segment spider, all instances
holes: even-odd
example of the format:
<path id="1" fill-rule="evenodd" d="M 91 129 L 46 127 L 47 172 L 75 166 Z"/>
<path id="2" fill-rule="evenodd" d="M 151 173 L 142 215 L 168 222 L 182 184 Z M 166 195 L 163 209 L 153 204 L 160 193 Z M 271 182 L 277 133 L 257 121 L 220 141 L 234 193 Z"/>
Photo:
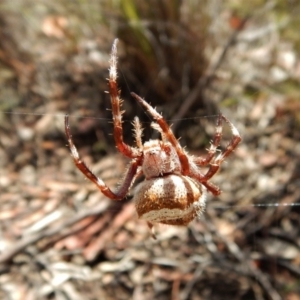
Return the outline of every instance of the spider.
<path id="1" fill-rule="evenodd" d="M 155 223 L 160 223 L 174 225 L 187 225 L 196 217 L 201 215 L 205 208 L 207 190 L 214 195 L 219 195 L 222 191 L 209 181 L 216 173 L 224 160 L 228 157 L 241 141 L 239 133 L 233 124 L 222 114 L 217 115 L 216 131 L 206 157 L 195 157 L 188 154 L 179 143 L 169 126 L 160 113 L 135 93 L 130 93 L 140 105 L 145 108 L 154 120 L 151 126 L 161 134 L 161 140 L 150 140 L 144 143 L 142 141 L 142 125 L 136 116 L 133 122 L 136 146 L 131 146 L 125 143 L 123 139 L 122 115 L 125 111 L 121 111 L 122 102 L 117 84 L 117 38 L 112 45 L 108 84 L 111 101 L 114 130 L 114 137 L 117 148 L 122 154 L 131 160 L 123 181 L 117 191 L 113 191 L 99 178 L 93 173 L 81 159 L 75 146 L 70 131 L 68 114 L 65 118 L 65 130 L 72 157 L 77 168 L 90 180 L 97 186 L 104 195 L 113 200 L 122 200 L 127 194 L 134 182 L 139 176 L 144 175 L 145 180 L 138 185 L 134 193 L 133 201 L 135 202 L 136 210 L 139 218 L 147 221 L 150 230 Z M 222 136 L 222 124 L 223 120 L 230 126 L 233 137 L 222 154 L 215 155 Z M 208 170 L 204 175 L 199 167 L 208 166 Z"/>

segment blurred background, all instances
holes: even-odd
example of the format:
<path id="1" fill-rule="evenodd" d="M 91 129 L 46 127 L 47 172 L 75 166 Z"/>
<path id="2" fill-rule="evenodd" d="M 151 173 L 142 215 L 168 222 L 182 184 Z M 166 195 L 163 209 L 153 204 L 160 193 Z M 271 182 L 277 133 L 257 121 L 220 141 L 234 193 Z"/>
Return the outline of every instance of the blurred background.
<path id="1" fill-rule="evenodd" d="M 245 299 L 300 300 L 300 286 L 300 142 L 300 74 L 299 1 L 268 1 L 258 0 L 247 3 L 239 1 L 153 0 L 146 1 L 130 0 L 3 0 L 0 5 L 0 270 L 0 299 L 173 299 Z M 223 164 L 221 170 L 211 181 L 224 191 L 218 198 L 208 194 L 207 208 L 201 219 L 193 221 L 188 227 L 156 225 L 157 240 L 152 239 L 146 223 L 137 219 L 131 193 L 124 201 L 116 203 L 106 198 L 74 167 L 64 132 L 64 115 L 69 114 L 72 134 L 81 156 L 92 170 L 113 189 L 119 184 L 129 162 L 117 152 L 112 134 L 111 108 L 107 85 L 110 49 L 114 38 L 118 38 L 118 82 L 124 102 L 124 140 L 132 144 L 132 119 L 138 115 L 145 128 L 144 140 L 157 137 L 150 127 L 151 120 L 129 94 L 134 91 L 158 109 L 169 122 L 180 142 L 193 155 L 204 155 L 214 134 L 217 114 L 221 111 L 239 130 L 243 140 L 239 147 Z M 231 140 L 231 132 L 225 125 L 220 150 Z"/>

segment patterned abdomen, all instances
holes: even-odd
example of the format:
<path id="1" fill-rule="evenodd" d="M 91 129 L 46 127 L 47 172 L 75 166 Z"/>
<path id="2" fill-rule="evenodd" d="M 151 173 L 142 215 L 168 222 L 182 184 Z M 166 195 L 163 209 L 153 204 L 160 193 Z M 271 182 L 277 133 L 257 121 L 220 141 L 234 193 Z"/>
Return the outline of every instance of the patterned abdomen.
<path id="1" fill-rule="evenodd" d="M 139 218 L 147 221 L 151 223 L 160 223 L 172 225 L 186 225 L 196 217 L 202 213 L 205 207 L 206 193 L 206 188 L 202 185 L 196 182 L 187 176 L 173 175 L 169 175 L 167 176 L 146 180 L 137 187 L 134 198 L 136 208 Z"/>

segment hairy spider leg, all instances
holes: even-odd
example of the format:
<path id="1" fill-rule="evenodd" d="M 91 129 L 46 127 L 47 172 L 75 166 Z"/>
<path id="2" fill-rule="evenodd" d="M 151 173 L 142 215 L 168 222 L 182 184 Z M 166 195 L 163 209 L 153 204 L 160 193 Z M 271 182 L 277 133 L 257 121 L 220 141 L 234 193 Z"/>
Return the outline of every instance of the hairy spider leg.
<path id="1" fill-rule="evenodd" d="M 214 157 L 216 153 L 217 147 L 219 146 L 222 136 L 222 114 L 219 114 L 218 117 L 216 125 L 216 131 L 213 140 L 209 149 L 208 150 L 208 154 L 204 156 L 198 157 L 196 157 L 192 160 L 199 166 L 204 166 L 210 163 Z"/>
<path id="2" fill-rule="evenodd" d="M 112 48 L 110 61 L 109 78 L 108 82 L 109 88 L 110 100 L 111 98 L 112 111 L 114 130 L 114 137 L 116 145 L 119 151 L 127 157 L 130 158 L 136 158 L 141 155 L 141 151 L 134 147 L 132 147 L 126 144 L 123 139 L 122 115 L 125 112 L 120 110 L 123 100 L 120 99 L 120 92 L 117 85 L 117 43 L 119 41 L 115 38 Z"/>
<path id="3" fill-rule="evenodd" d="M 90 180 L 97 186 L 104 195 L 113 200 L 121 200 L 125 197 L 128 192 L 134 181 L 140 174 L 137 174 L 138 167 L 140 166 L 142 157 L 137 158 L 132 160 L 130 164 L 126 174 L 123 180 L 123 183 L 115 193 L 99 178 L 90 170 L 82 159 L 81 159 L 73 141 L 72 136 L 70 130 L 69 121 L 69 117 L 67 114 L 65 117 L 65 132 L 68 140 L 70 151 L 71 149 L 71 155 L 77 168 Z"/>
<path id="4" fill-rule="evenodd" d="M 197 171 L 195 170 L 199 169 L 192 168 L 191 172 L 191 176 L 198 180 L 200 182 L 204 185 L 215 195 L 218 195 L 222 192 L 219 188 L 212 184 L 208 182 L 209 179 L 213 177 L 220 168 L 221 165 L 225 158 L 229 156 L 234 150 L 237 147 L 241 140 L 240 134 L 236 128 L 225 116 L 221 115 L 222 119 L 230 126 L 233 137 L 225 149 L 226 150 L 222 153 L 211 163 L 209 168 L 206 174 L 201 174 L 199 170 Z"/>
<path id="5" fill-rule="evenodd" d="M 226 117 L 222 115 L 223 120 L 228 124 L 231 130 L 233 136 L 231 140 L 225 149 L 225 151 L 218 156 L 215 161 L 216 164 L 221 164 L 225 159 L 227 157 L 231 154 L 241 141 L 242 139 L 237 129 Z"/>

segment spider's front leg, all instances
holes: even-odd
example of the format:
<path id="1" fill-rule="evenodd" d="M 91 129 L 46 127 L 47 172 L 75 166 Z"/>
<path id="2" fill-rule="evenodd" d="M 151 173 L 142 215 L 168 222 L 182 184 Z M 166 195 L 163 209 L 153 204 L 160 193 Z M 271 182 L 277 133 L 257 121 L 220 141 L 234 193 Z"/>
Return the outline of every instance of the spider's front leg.
<path id="1" fill-rule="evenodd" d="M 112 47 L 110 63 L 109 76 L 109 83 L 108 81 L 110 98 L 111 98 L 112 110 L 114 129 L 114 137 L 116 145 L 119 151 L 123 154 L 129 158 L 136 158 L 140 156 L 140 150 L 134 147 L 132 147 L 126 144 L 123 139 L 122 115 L 125 112 L 120 109 L 122 102 L 120 98 L 120 92 L 117 85 L 117 44 L 118 40 L 115 39 Z"/>
<path id="2" fill-rule="evenodd" d="M 69 121 L 69 117 L 67 114 L 65 117 L 65 131 L 68 141 L 72 157 L 77 168 L 90 180 L 97 186 L 104 195 L 113 200 L 121 200 L 125 197 L 127 193 L 134 181 L 137 177 L 137 170 L 141 163 L 142 158 L 141 156 L 137 158 L 132 160 L 130 164 L 126 174 L 123 180 L 123 184 L 119 187 L 118 191 L 114 192 L 99 178 L 89 169 L 85 163 L 80 157 L 78 152 L 74 144 L 70 130 Z"/>

